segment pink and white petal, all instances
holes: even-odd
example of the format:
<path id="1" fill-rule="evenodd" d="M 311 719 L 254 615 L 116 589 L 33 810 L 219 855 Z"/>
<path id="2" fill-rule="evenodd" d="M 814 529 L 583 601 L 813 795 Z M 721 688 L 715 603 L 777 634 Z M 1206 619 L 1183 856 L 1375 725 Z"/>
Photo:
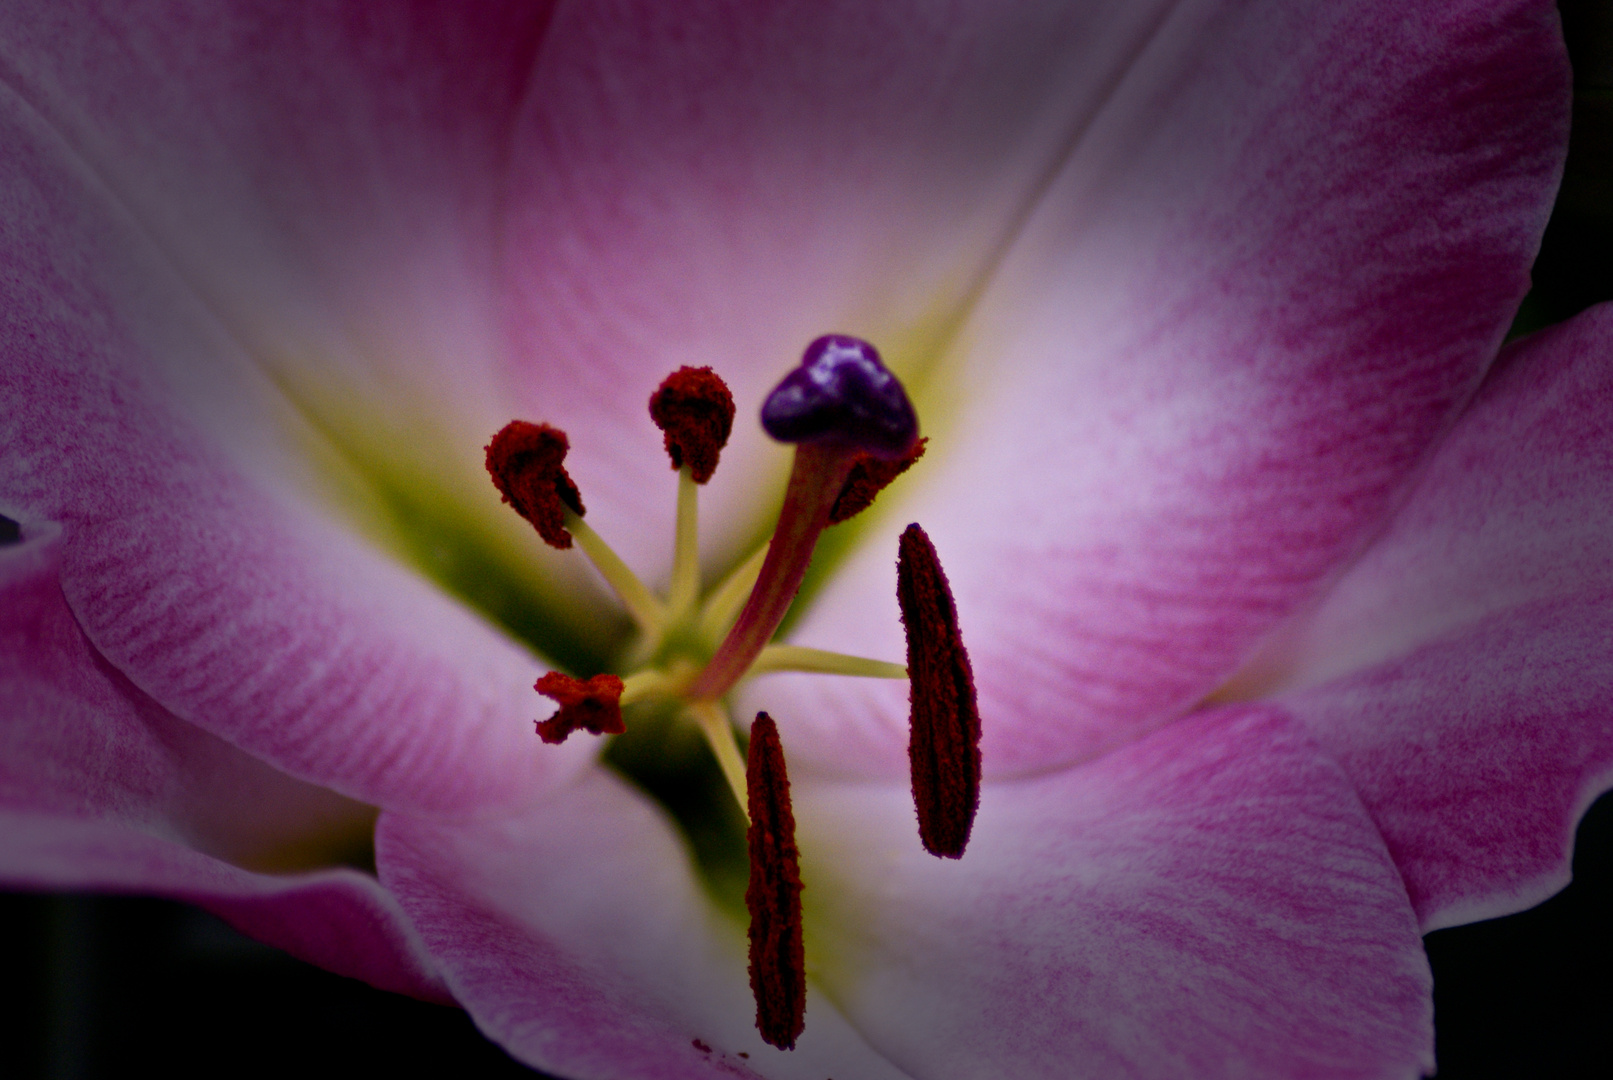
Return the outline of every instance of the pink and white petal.
<path id="1" fill-rule="evenodd" d="M 748 986 L 743 926 L 735 916 L 718 911 L 691 872 L 685 847 L 667 820 L 635 792 L 604 772 L 590 772 L 519 817 L 453 826 L 387 812 L 377 827 L 377 859 L 382 881 L 401 902 L 443 972 L 445 982 L 485 1034 L 525 1063 L 562 1076 L 589 1080 L 745 1076 L 822 1080 L 825 1075 L 894 1080 L 907 1076 L 871 1049 L 819 991 L 809 988 L 805 1033 L 789 1054 L 762 1043 L 754 1027 L 755 1008 Z"/>
<path id="2" fill-rule="evenodd" d="M 0 62 L 6 80 L 108 186 L 261 362 L 323 412 L 337 393 L 399 421 L 387 404 L 447 409 L 464 399 L 498 392 L 487 308 L 512 125 L 553 4 L 503 0 L 466 5 L 448 0 L 411 0 L 383 5 L 324 0 L 287 7 L 269 0 L 188 0 L 142 9 L 96 0 L 24 1 L 0 12 Z"/>
<path id="3" fill-rule="evenodd" d="M 201 904 L 252 935 L 331 970 L 398 992 L 445 1001 L 445 992 L 400 909 L 372 877 L 341 868 L 278 876 L 244 869 L 305 869 L 367 845 L 375 811 L 282 773 L 166 712 L 93 651 L 68 610 L 56 578 L 57 545 L 51 529 L 30 525 L 30 537 L 0 550 L 0 881 L 11 887 L 157 892 Z"/>
<path id="4" fill-rule="evenodd" d="M 59 545 L 52 528 L 29 525 L 30 537 L 0 550 L 0 805 L 23 811 L 112 820 L 150 831 L 234 864 L 260 870 L 317 868 L 369 847 L 375 809 L 282 773 L 222 740 L 171 715 L 96 652 L 67 608 L 57 577 Z"/>
<path id="5" fill-rule="evenodd" d="M 1567 883 L 1575 825 L 1587 805 L 1613 781 L 1613 549 L 1613 306 L 1604 306 L 1509 347 L 1474 402 L 1439 448 L 1383 536 L 1336 583 L 1318 609 L 1279 635 L 1231 692 L 1275 694 L 1304 719 L 1357 783 L 1406 877 L 1419 916 L 1428 929 L 1508 913 L 1538 902 Z"/>
<path id="6" fill-rule="evenodd" d="M 538 755 L 530 741 L 532 660 L 491 628 L 305 503 L 291 478 L 272 474 L 286 459 L 265 451 L 270 466 L 247 470 L 212 431 L 186 417 L 166 374 L 175 354 L 249 394 L 235 401 L 242 441 L 256 451 L 275 392 L 257 383 L 234 343 L 35 113 L 13 94 L 0 92 L 0 125 L 8 155 L 0 189 L 8 226 L 0 252 L 0 301 L 9 315 L 0 332 L 6 410 L 0 416 L 0 507 L 12 517 L 60 524 L 60 587 L 97 652 L 168 710 L 295 775 L 369 802 L 448 811 L 499 799 L 519 799 L 544 778 L 578 767 L 587 753 Z"/>
<path id="7" fill-rule="evenodd" d="M 810 908 L 807 937 L 828 994 L 872 1044 L 911 1074 L 926 1077 L 1415 1077 L 1433 1069 L 1430 972 L 1400 877 L 1346 778 L 1290 719 L 1272 708 L 1237 708 L 1193 716 L 1081 767 L 1022 780 L 986 784 L 969 848 L 960 862 L 934 859 L 919 848 L 908 795 L 896 786 L 818 780 L 794 785 Z"/>
<path id="8" fill-rule="evenodd" d="M 1352 780 L 1399 867 L 1424 931 L 1509 914 L 1540 902 L 1568 883 L 1576 823 L 1596 796 L 1613 786 L 1613 674 L 1613 588 L 1574 597 L 1528 603 L 1484 619 L 1389 662 L 1278 699 L 1302 721 Z"/>
<path id="9" fill-rule="evenodd" d="M 276 4 L 238 0 L 136 13 L 94 2 L 21 6 L 0 23 L 0 51 L 11 79 L 120 196 L 283 388 L 367 472 L 392 480 L 470 481 L 480 443 L 513 412 L 559 423 L 577 435 L 576 471 L 590 506 L 635 565 L 662 566 L 672 501 L 660 440 L 643 413 L 657 379 L 679 363 L 714 363 L 733 377 L 747 412 L 811 337 L 832 327 L 876 336 L 910 372 L 927 365 L 1080 115 L 1100 100 L 1166 5 L 984 4 L 944 11 L 922 3 L 784 8 L 723 3 L 589 5 L 309 4 L 289 14 Z M 759 522 L 758 484 L 778 481 L 782 459 L 748 423 L 728 460 L 737 482 L 714 491 L 707 522 L 726 532 L 722 558 Z M 643 493 L 654 481 L 668 494 L 650 519 Z"/>
<path id="10" fill-rule="evenodd" d="M 659 434 L 644 421 L 645 400 L 661 376 L 681 364 L 712 365 L 732 384 L 742 417 L 701 509 L 718 561 L 745 554 L 736 545 L 755 536 L 787 470 L 788 452 L 764 439 L 755 420 L 762 398 L 817 335 L 836 330 L 871 338 L 924 399 L 945 375 L 936 366 L 969 303 L 1071 135 L 1096 112 L 1169 4 L 968 1 L 941 6 L 917 0 L 871 5 L 848 0 L 802 5 L 626 0 L 556 9 L 514 134 L 506 256 L 514 396 L 573 434 L 575 474 L 599 526 L 638 565 L 667 568 L 673 504 Z"/>
<path id="11" fill-rule="evenodd" d="M 299 499 L 315 493 L 347 520 L 381 535 L 494 610 L 509 615 L 511 584 L 524 584 L 550 609 L 561 607 L 555 580 L 601 595 L 581 561 L 554 558 L 499 501 L 479 463 L 486 438 L 511 417 L 503 338 L 494 301 L 510 128 L 549 13 L 546 3 L 415 0 L 379 5 L 324 0 L 294 7 L 249 0 L 187 1 L 139 9 L 89 0 L 15 4 L 0 13 L 0 76 L 52 134 L 54 154 L 73 158 L 161 257 L 159 278 L 181 288 L 237 356 L 226 366 L 215 349 L 153 347 L 144 357 L 119 357 L 119 366 L 166 377 L 164 397 L 184 420 L 215 436 L 241 469 L 280 484 L 299 472 Z M 606 620 L 594 620 L 594 651 L 613 645 Z M 126 300 L 152 273 L 116 283 Z M 134 310 L 171 308 L 176 299 L 163 294 Z M 573 618 L 564 633 L 587 638 L 589 622 Z"/>
<path id="12" fill-rule="evenodd" d="M 1277 634 L 1230 691 L 1244 696 L 1278 694 L 1314 685 L 1406 654 L 1459 628 L 1524 604 L 1613 589 L 1613 305 L 1604 305 L 1507 347 L 1480 392 L 1437 451 L 1385 531 L 1328 592 L 1317 608 Z"/>
<path id="13" fill-rule="evenodd" d="M 1563 161 L 1569 78 L 1553 5 L 1541 2 L 1428 6 L 1320 1 L 1303 5 L 1186 3 L 1173 8 L 1083 129 L 987 290 L 964 337 L 956 426 L 942 426 L 893 514 L 924 524 L 949 570 L 980 690 L 988 776 L 1028 773 L 1092 757 L 1178 715 L 1234 672 L 1275 624 L 1298 609 L 1380 526 L 1411 471 L 1477 385 L 1523 292 Z M 815 766 L 857 775 L 901 770 L 906 708 L 901 690 L 819 683 L 820 690 L 780 689 L 786 742 L 813 748 Z M 793 637 L 802 643 L 899 658 L 889 550 L 874 545 L 837 578 Z"/>
<path id="14" fill-rule="evenodd" d="M 0 869 L 8 886 L 47 889 L 156 893 L 203 906 L 249 935 L 332 972 L 362 980 L 382 989 L 442 1003 L 452 1003 L 430 958 L 398 904 L 372 877 L 344 867 L 286 876 L 253 873 L 120 822 L 40 814 L 0 808 Z"/>

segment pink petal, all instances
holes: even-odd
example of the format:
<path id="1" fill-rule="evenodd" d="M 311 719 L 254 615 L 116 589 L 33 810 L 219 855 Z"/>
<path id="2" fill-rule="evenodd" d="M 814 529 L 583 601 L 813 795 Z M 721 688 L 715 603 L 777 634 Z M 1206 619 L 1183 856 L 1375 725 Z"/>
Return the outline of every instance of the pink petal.
<path id="1" fill-rule="evenodd" d="M 830 995 L 873 1045 L 913 1076 L 1116 1077 L 1414 1077 L 1433 1067 L 1429 969 L 1399 876 L 1346 778 L 1289 719 L 1273 709 L 1236 709 L 1195 716 L 1081 767 L 1021 781 L 986 784 L 970 847 L 957 864 L 922 852 L 905 793 L 893 786 L 839 782 L 797 785 L 804 879 L 819 916 L 807 926 L 809 958 Z"/>
<path id="2" fill-rule="evenodd" d="M 579 560 L 555 560 L 499 502 L 480 464 L 482 446 L 514 409 L 495 297 L 511 125 L 549 13 L 545 3 L 413 0 L 381 5 L 233 0 L 138 9 L 94 0 L 15 4 L 0 12 L 0 62 L 33 124 L 51 132 L 40 152 L 77 173 L 66 192 L 94 179 L 79 205 L 114 205 L 137 235 L 117 236 L 106 251 L 55 268 L 68 283 L 96 278 L 147 350 L 120 351 L 111 366 L 143 380 L 162 374 L 162 405 L 209 434 L 246 470 L 334 503 L 348 525 L 360 524 L 512 621 L 542 625 L 567 615 L 554 579 L 600 592 Z M 561 631 L 597 654 L 615 643 L 608 619 L 571 620 Z M 179 313 L 198 323 L 181 332 L 162 324 Z M 109 257 L 145 255 L 144 266 L 108 265 Z M 532 592 L 512 603 L 510 583 Z M 545 610 L 510 610 L 536 599 Z"/>
<path id="3" fill-rule="evenodd" d="M 0 808 L 0 871 L 8 885 L 38 888 L 156 893 L 193 903 L 210 910 L 246 934 L 335 973 L 363 980 L 378 988 L 441 1003 L 452 1003 L 430 958 L 395 900 L 372 877 L 347 868 L 292 875 L 255 874 L 120 823 L 39 815 Z"/>
<path id="4" fill-rule="evenodd" d="M 1552 4 L 1428 6 L 1376 2 L 1175 6 L 1085 125 L 981 302 L 960 361 L 956 426 L 946 414 L 886 528 L 917 519 L 933 539 L 952 580 L 980 691 L 987 775 L 1033 772 L 1090 757 L 1180 714 L 1221 682 L 1380 525 L 1406 475 L 1477 384 L 1521 296 L 1562 164 L 1569 80 Z M 901 688 L 816 680 L 815 687 L 759 684 L 755 702 L 778 717 L 791 758 L 859 776 L 902 770 L 906 707 Z M 889 541 L 868 546 L 793 636 L 798 642 L 899 659 Z"/>
<path id="5" fill-rule="evenodd" d="M 238 863 L 284 870 L 316 863 L 366 838 L 373 811 L 291 778 L 168 714 L 93 651 L 67 609 L 56 579 L 56 542 L 48 534 L 0 549 L 0 879 L 10 886 L 160 892 L 206 906 L 250 934 L 312 962 L 390 990 L 443 1001 L 446 993 L 396 902 L 369 876 L 343 869 L 289 875 L 248 872 Z"/>
<path id="6" fill-rule="evenodd" d="M 518 394 L 574 435 L 577 480 L 607 536 L 621 539 L 633 562 L 665 565 L 672 506 L 658 435 L 643 419 L 644 402 L 661 375 L 680 364 L 711 364 L 731 382 L 742 416 L 702 510 L 707 526 L 718 525 L 726 558 L 744 554 L 732 546 L 763 525 L 789 458 L 761 436 L 754 419 L 762 397 L 819 334 L 837 330 L 871 338 L 920 390 L 945 376 L 935 365 L 1070 136 L 1095 111 L 1160 19 L 1159 4 L 969 3 L 941 7 L 918 0 L 870 5 L 843 0 L 799 6 L 640 2 L 559 7 L 534 68 L 511 159 L 507 316 L 516 361 Z"/>
<path id="7" fill-rule="evenodd" d="M 1613 510 L 1613 306 L 1604 306 L 1510 347 L 1476 400 L 1437 452 L 1386 533 L 1336 585 L 1321 608 L 1278 640 L 1248 678 L 1245 693 L 1265 687 L 1302 717 L 1355 781 L 1398 863 L 1426 930 L 1503 914 L 1535 904 L 1568 882 L 1575 823 L 1592 800 L 1613 782 Z"/>
<path id="8" fill-rule="evenodd" d="M 1133 4 L 1094 9 L 1053 2 L 940 11 L 925 3 L 742 8 L 720 3 L 584 6 L 418 3 L 352 8 L 233 0 L 179 15 L 73 0 L 13 9 L 0 19 L 0 49 L 16 82 L 197 285 L 281 388 L 372 479 L 468 483 L 474 448 L 513 413 L 556 422 L 577 436 L 576 472 L 595 516 L 636 565 L 665 566 L 672 508 L 671 481 L 644 403 L 660 377 L 680 363 L 715 364 L 732 378 L 749 410 L 810 338 L 832 327 L 876 335 L 911 372 L 926 366 L 1057 156 L 1072 119 L 1103 96 L 1158 16 Z M 725 536 L 724 559 L 759 521 L 784 457 L 746 423 L 706 514 Z"/>
<path id="9" fill-rule="evenodd" d="M 117 196 L 203 298 L 312 411 L 332 405 L 319 394 L 350 393 L 345 406 L 360 407 L 364 392 L 405 399 L 419 393 L 441 408 L 477 383 L 477 366 L 430 353 L 447 346 L 460 358 L 483 353 L 487 294 L 512 121 L 553 4 L 520 0 L 463 5 L 449 0 L 410 0 L 382 5 L 235 0 L 137 9 L 103 0 L 23 1 L 0 12 L 0 45 L 10 85 Z"/>
<path id="10" fill-rule="evenodd" d="M 600 771 L 583 776 L 522 816 L 454 827 L 387 812 L 376 833 L 378 863 L 383 882 L 399 898 L 443 971 L 444 980 L 484 1033 L 522 1061 L 560 1076 L 609 1078 L 766 1076 L 821 1080 L 825 1076 L 897 1080 L 905 1075 L 867 1046 L 820 990 L 809 989 L 805 1032 L 792 1053 L 777 1051 L 759 1040 L 747 978 L 743 915 L 717 910 L 690 872 L 684 846 L 663 816 L 614 778 Z"/>
<path id="11" fill-rule="evenodd" d="M 538 755 L 531 733 L 533 660 L 492 629 L 312 508 L 306 480 L 265 428 L 274 398 L 237 348 L 197 307 L 146 240 L 131 228 L 34 114 L 12 97 L 0 100 L 0 137 L 8 156 L 0 190 L 9 222 L 0 250 L 4 414 L 0 414 L 0 509 L 15 517 L 61 524 L 61 588 L 96 650 L 164 708 L 289 772 L 368 802 L 447 810 L 492 800 L 524 798 L 533 785 L 580 765 L 587 752 Z M 190 363 L 221 393 L 218 411 L 239 443 L 185 414 L 187 398 L 172 382 L 176 363 Z"/>

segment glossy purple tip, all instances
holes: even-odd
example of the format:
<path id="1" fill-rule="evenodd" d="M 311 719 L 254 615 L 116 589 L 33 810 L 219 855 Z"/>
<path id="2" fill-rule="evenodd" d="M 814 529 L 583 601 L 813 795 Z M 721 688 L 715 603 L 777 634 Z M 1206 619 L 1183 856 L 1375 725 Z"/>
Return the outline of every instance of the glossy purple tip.
<path id="1" fill-rule="evenodd" d="M 800 366 L 789 373 L 765 400 L 760 417 L 765 431 L 776 440 L 792 443 L 835 441 L 887 460 L 907 455 L 918 435 L 918 419 L 901 383 L 883 364 L 875 347 L 859 339 L 839 334 L 820 337 L 807 347 Z"/>

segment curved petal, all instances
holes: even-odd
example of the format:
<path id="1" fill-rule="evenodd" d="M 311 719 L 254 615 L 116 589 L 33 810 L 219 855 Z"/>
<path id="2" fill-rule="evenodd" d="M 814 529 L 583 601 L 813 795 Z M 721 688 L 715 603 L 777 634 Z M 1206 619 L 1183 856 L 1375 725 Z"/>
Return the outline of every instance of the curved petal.
<path id="1" fill-rule="evenodd" d="M 410 405 L 445 408 L 474 393 L 487 369 L 486 302 L 512 124 L 552 3 L 497 0 L 468 5 L 447 0 L 409 0 L 383 5 L 321 0 L 288 8 L 271 0 L 187 0 L 141 10 L 103 0 L 23 1 L 0 11 L 0 73 L 158 242 L 179 272 L 266 366 L 310 394 L 326 379 L 351 408 L 419 395 Z"/>
<path id="2" fill-rule="evenodd" d="M 938 434 L 897 512 L 924 525 L 948 568 L 979 685 L 987 776 L 1032 772 L 1093 756 L 1179 714 L 1226 678 L 1274 625 L 1301 605 L 1378 527 L 1409 472 L 1477 384 L 1523 292 L 1563 159 L 1569 81 L 1553 5 L 1540 2 L 1428 7 L 1364 0 L 1353 4 L 1180 4 L 1140 52 L 1074 147 L 979 305 L 957 394 L 969 403 L 955 431 Z M 819 683 L 820 691 L 780 687 L 780 729 L 824 767 L 862 775 L 902 769 L 905 705 L 900 690 Z M 795 640 L 886 658 L 901 656 L 888 551 L 874 546 L 833 582 Z"/>
<path id="3" fill-rule="evenodd" d="M 1439 447 L 1385 531 L 1333 586 L 1317 608 L 1281 631 L 1231 690 L 1244 696 L 1278 694 L 1310 686 L 1396 658 L 1479 620 L 1536 601 L 1581 597 L 1613 586 L 1613 303 L 1508 346 L 1475 400 Z"/>
<path id="4" fill-rule="evenodd" d="M 174 7 L 156 15 L 89 0 L 13 7 L 0 22 L 0 52 L 8 77 L 131 209 L 283 389 L 376 481 L 474 482 L 476 448 L 514 413 L 557 423 L 576 435 L 576 473 L 591 509 L 635 565 L 666 568 L 674 491 L 644 404 L 659 378 L 680 363 L 717 364 L 750 409 L 809 339 L 831 328 L 874 335 L 910 373 L 931 362 L 1075 124 L 1100 101 L 1168 4 L 974 3 L 942 11 L 920 2 L 759 7 L 726 3 L 571 5 L 499 3 L 308 4 L 292 12 L 262 0 Z M 756 529 L 783 459 L 746 423 L 706 517 L 729 532 L 719 558 L 734 559 L 738 525 Z M 647 484 L 660 482 L 666 497 L 646 507 Z"/>
<path id="5" fill-rule="evenodd" d="M 287 876 L 250 872 L 241 865 L 282 868 L 315 865 L 366 839 L 373 811 L 284 775 L 165 712 L 95 653 L 69 613 L 56 580 L 54 539 L 46 534 L 0 549 L 0 878 L 9 886 L 161 892 L 205 906 L 254 936 L 331 970 L 398 992 L 445 1001 L 445 991 L 397 904 L 370 876 L 342 868 Z"/>
<path id="6" fill-rule="evenodd" d="M 28 125 L 49 133 L 41 151 L 78 173 L 68 187 L 128 218 L 118 246 L 142 249 L 158 265 L 95 283 L 129 304 L 122 317 L 189 308 L 217 340 L 204 347 L 147 333 L 145 355 L 118 355 L 115 369 L 164 379 L 163 404 L 207 434 L 244 470 L 324 503 L 498 619 L 556 651 L 596 657 L 619 642 L 621 627 L 567 609 L 564 592 L 601 594 L 581 562 L 552 557 L 500 503 L 481 466 L 482 445 L 511 415 L 495 283 L 511 125 L 548 18 L 549 3 L 410 0 L 380 6 L 328 0 L 287 8 L 264 0 L 185 1 L 139 10 L 102 0 L 70 0 L 62 4 L 23 2 L 0 11 L 0 77 Z M 58 269 L 69 283 L 108 267 L 65 259 Z"/>
<path id="7" fill-rule="evenodd" d="M 0 808 L 0 871 L 8 885 L 37 888 L 155 893 L 190 902 L 207 909 L 250 936 L 335 973 L 363 980 L 378 988 L 445 1004 L 452 1004 L 433 963 L 397 902 L 371 877 L 347 868 L 292 875 L 255 874 L 121 823 L 47 816 Z"/>
<path id="8" fill-rule="evenodd" d="M 754 1027 L 742 924 L 716 910 L 689 872 L 687 854 L 664 818 L 613 777 L 599 771 L 584 775 L 523 816 L 451 827 L 393 813 L 383 814 L 376 835 L 381 880 L 400 899 L 443 971 L 445 981 L 484 1032 L 520 1060 L 558 1075 L 606 1078 L 759 1076 L 821 1080 L 825 1075 L 894 1080 L 906 1076 L 871 1050 L 818 991 L 809 990 L 805 1033 L 789 1054 L 762 1043 Z"/>
<path id="9" fill-rule="evenodd" d="M 1568 883 L 1576 823 L 1596 796 L 1613 785 L 1613 675 L 1607 654 L 1613 638 L 1613 589 L 1574 598 L 1521 605 L 1384 664 L 1281 699 L 1350 776 L 1400 868 L 1425 931 L 1511 913 L 1539 903 Z"/>
<path id="10" fill-rule="evenodd" d="M 873 340 L 915 389 L 937 382 L 940 355 L 1066 142 L 1102 102 L 1169 5 L 1161 0 L 1075 4 L 1038 0 L 1007 5 L 977 0 L 941 7 L 919 0 L 869 5 L 847 0 L 799 5 L 629 2 L 561 6 L 549 28 L 515 132 L 509 191 L 506 317 L 513 349 L 512 396 L 573 433 L 576 478 L 607 536 L 619 537 L 634 564 L 667 566 L 673 504 L 658 433 L 644 421 L 645 400 L 663 375 L 680 364 L 713 365 L 732 385 L 742 416 L 702 510 L 732 561 L 742 529 L 760 529 L 787 469 L 786 451 L 764 439 L 754 419 L 764 394 L 822 332 L 848 332 Z M 644 491 L 668 493 L 646 505 Z"/>
<path id="11" fill-rule="evenodd" d="M 308 507 L 261 426 L 275 394 L 254 379 L 236 344 L 201 310 L 160 258 L 24 102 L 0 89 L 0 131 L 7 155 L 0 190 L 8 224 L 0 250 L 0 352 L 7 358 L 0 374 L 0 505 L 10 516 L 61 523 L 61 588 L 96 650 L 165 708 L 290 772 L 369 802 L 448 810 L 490 800 L 523 798 L 534 784 L 586 761 L 586 753 L 536 755 L 530 742 L 532 660 L 483 623 Z M 177 355 L 239 395 L 220 404 L 241 445 L 225 450 L 215 432 L 185 416 L 169 376 Z M 262 461 L 250 469 L 240 459 L 261 451 Z"/>
<path id="12" fill-rule="evenodd" d="M 1567 883 L 1575 825 L 1589 803 L 1613 782 L 1613 485 L 1613 305 L 1512 345 L 1472 406 L 1440 448 L 1384 536 L 1338 582 L 1319 609 L 1282 636 L 1246 680 L 1245 693 L 1266 689 L 1302 717 L 1355 781 L 1405 876 L 1418 913 L 1427 930 L 1507 913 L 1535 904 Z"/>
<path id="13" fill-rule="evenodd" d="M 1192 717 L 1084 766 L 1031 779 L 985 785 L 970 847 L 959 863 L 931 858 L 919 846 L 906 793 L 893 786 L 839 781 L 796 785 L 804 878 L 818 908 L 807 929 L 827 992 L 872 1044 L 913 1075 L 929 1077 L 1414 1077 L 1432 1069 L 1431 978 L 1411 910 L 1395 868 L 1345 777 L 1288 718 L 1275 709 L 1230 709 Z"/>

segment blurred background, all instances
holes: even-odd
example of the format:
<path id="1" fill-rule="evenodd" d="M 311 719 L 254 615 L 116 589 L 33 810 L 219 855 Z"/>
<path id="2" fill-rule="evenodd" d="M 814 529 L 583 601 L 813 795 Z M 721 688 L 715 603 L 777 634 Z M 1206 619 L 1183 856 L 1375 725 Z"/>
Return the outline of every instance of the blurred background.
<path id="1" fill-rule="evenodd" d="M 463 1011 L 409 1000 L 314 968 L 244 937 L 199 909 L 164 900 L 87 895 L 0 894 L 0 1077 L 64 1080 L 122 1076 L 139 1067 L 174 1078 L 407 1073 L 464 1078 L 534 1076 L 480 1036 Z M 1442 1080 L 1603 1077 L 1613 1075 L 1613 794 L 1596 802 L 1578 829 L 1572 886 L 1535 909 L 1508 918 L 1435 932 L 1424 939 L 1435 976 L 1436 1048 Z M 1573 129 L 1565 179 L 1513 335 L 1528 333 L 1613 297 L 1613 0 L 1559 0 L 1575 74 Z"/>

